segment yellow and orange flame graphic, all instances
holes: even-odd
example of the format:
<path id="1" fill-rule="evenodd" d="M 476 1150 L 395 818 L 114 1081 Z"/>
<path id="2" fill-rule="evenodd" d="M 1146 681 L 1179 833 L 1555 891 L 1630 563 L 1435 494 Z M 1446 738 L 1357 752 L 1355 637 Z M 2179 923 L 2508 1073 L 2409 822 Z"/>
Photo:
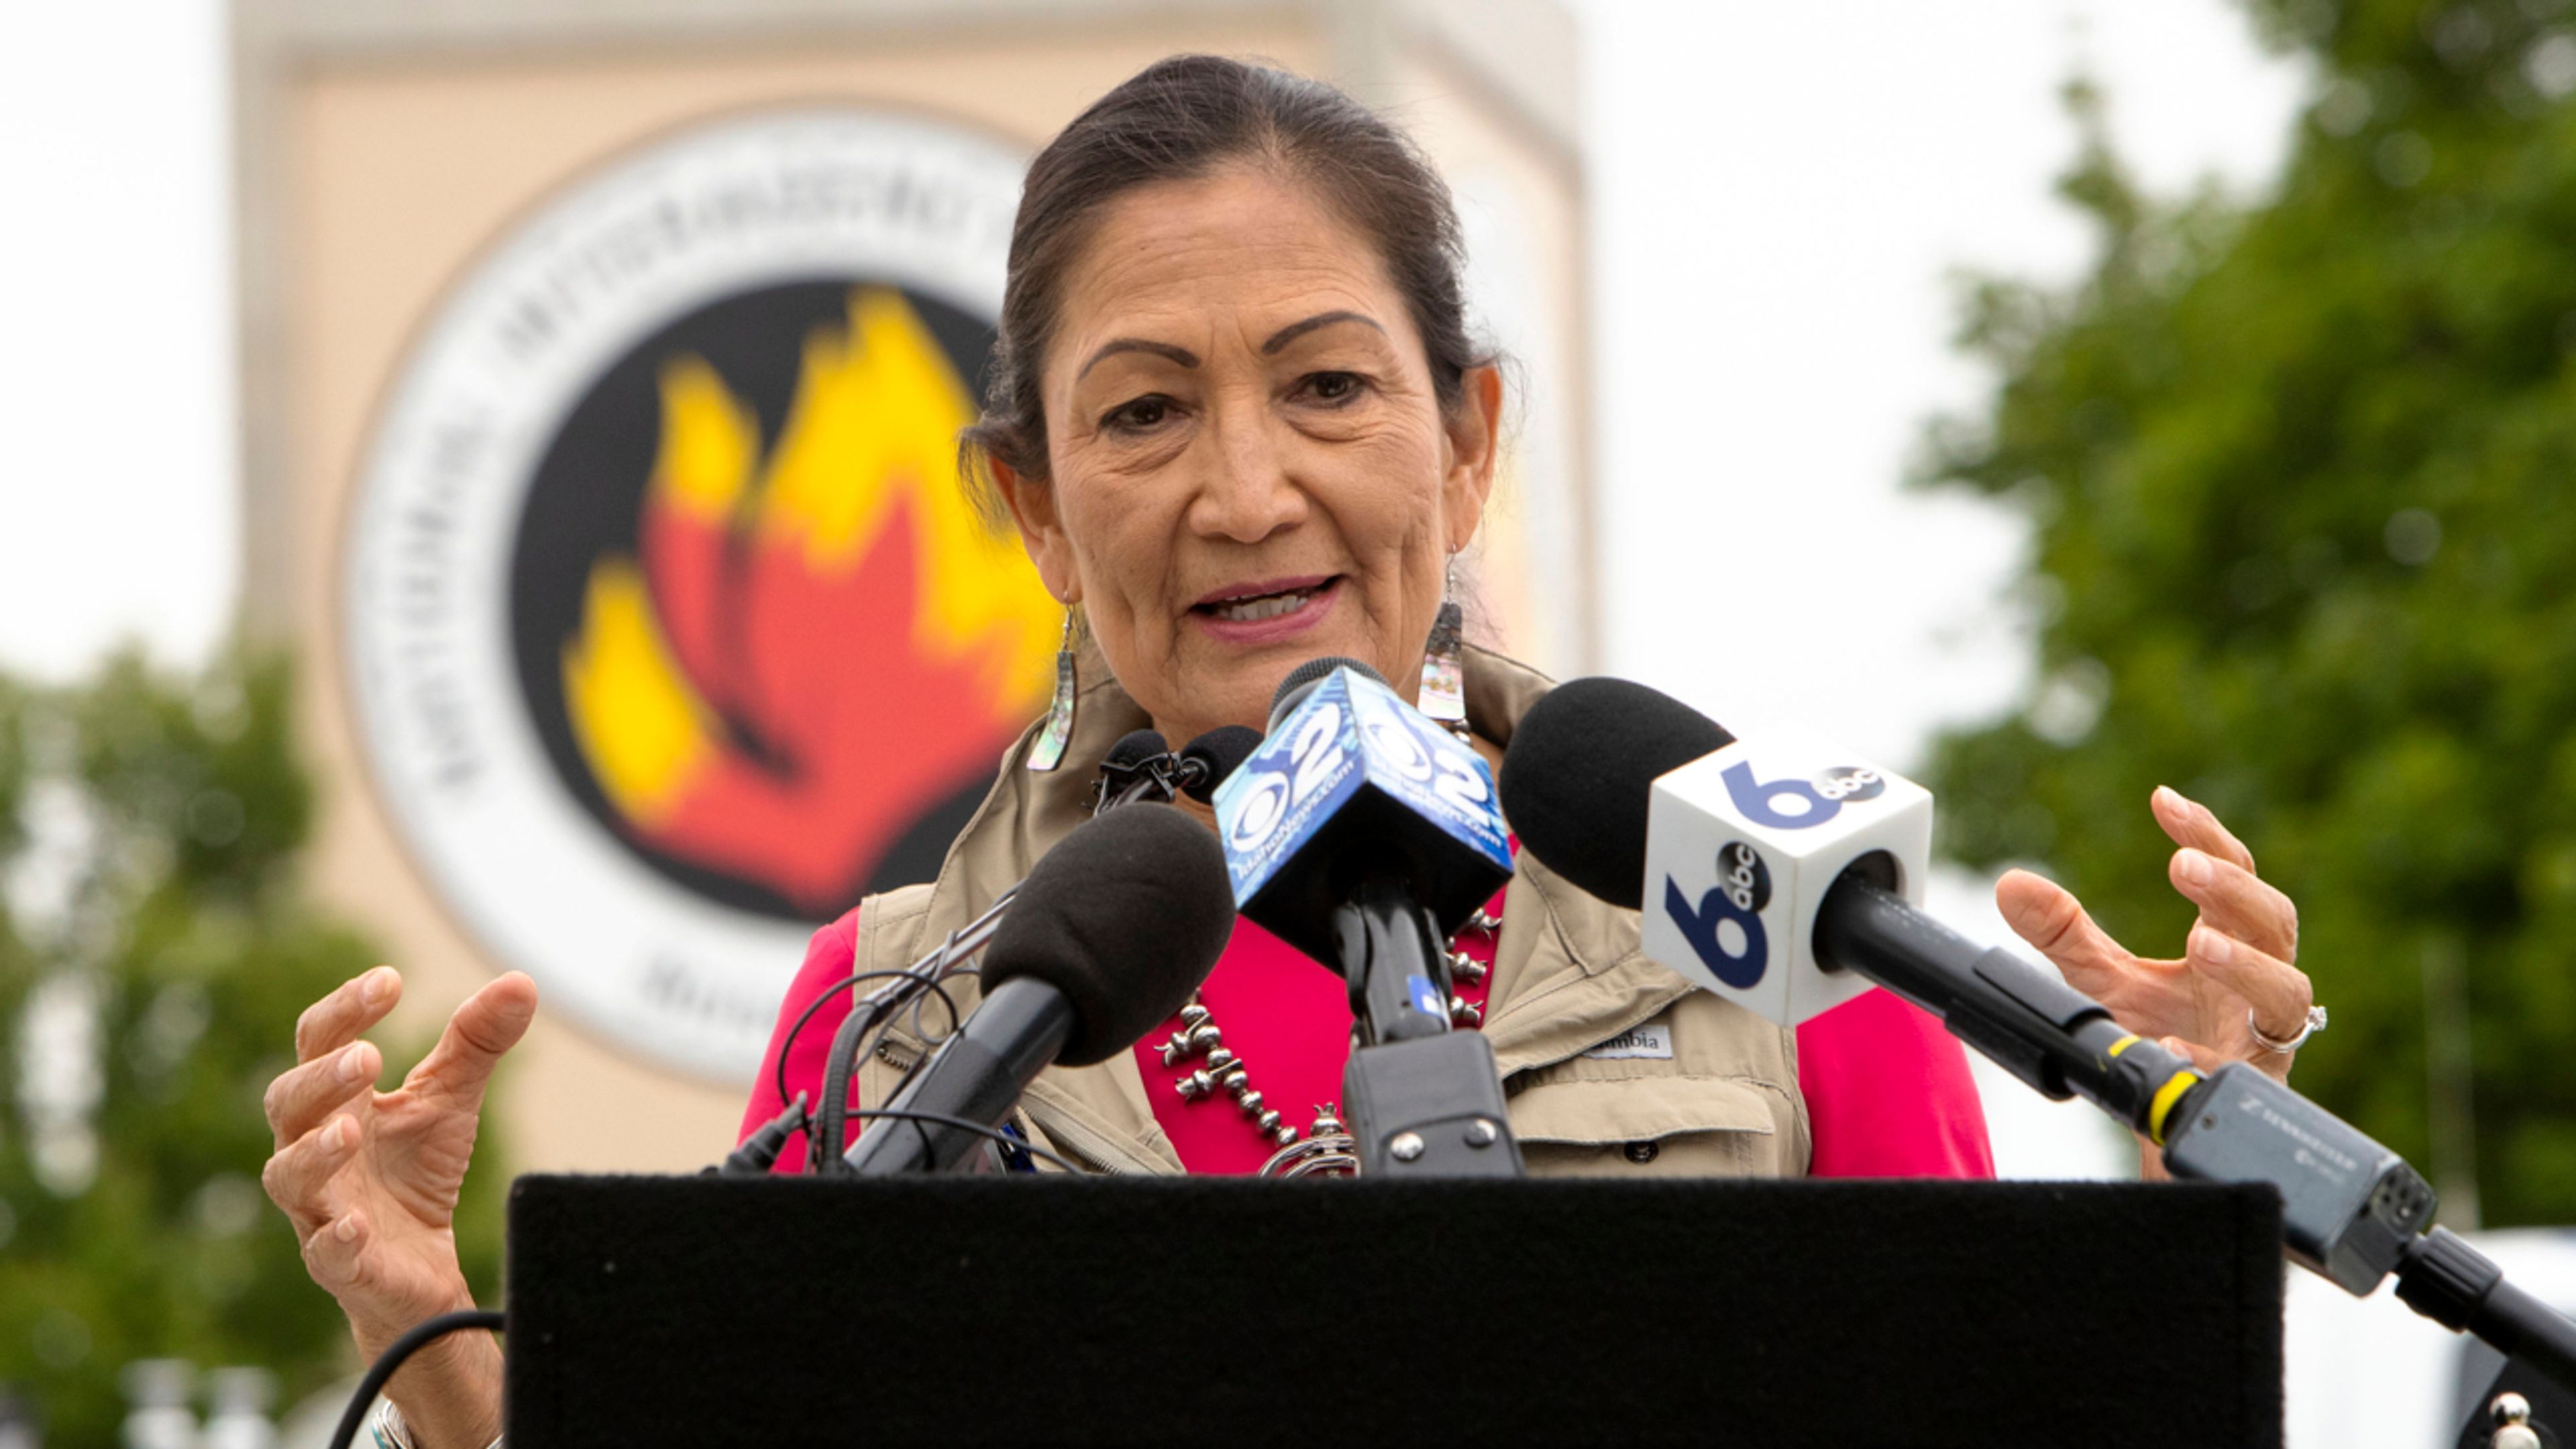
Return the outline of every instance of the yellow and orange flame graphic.
<path id="1" fill-rule="evenodd" d="M 973 418 L 967 389 L 913 308 L 891 289 L 853 290 L 846 327 L 820 327 L 805 340 L 797 389 L 779 438 L 764 457 L 756 418 L 703 359 L 682 353 L 661 368 L 661 439 L 639 530 L 638 557 L 605 556 L 588 573 L 581 630 L 562 650 L 562 683 L 575 742 L 610 805 L 639 840 L 675 859 L 760 884 L 810 915 L 829 915 L 909 825 L 993 761 L 1046 696 L 1060 619 L 1015 540 L 993 534 L 955 484 L 956 436 Z"/>

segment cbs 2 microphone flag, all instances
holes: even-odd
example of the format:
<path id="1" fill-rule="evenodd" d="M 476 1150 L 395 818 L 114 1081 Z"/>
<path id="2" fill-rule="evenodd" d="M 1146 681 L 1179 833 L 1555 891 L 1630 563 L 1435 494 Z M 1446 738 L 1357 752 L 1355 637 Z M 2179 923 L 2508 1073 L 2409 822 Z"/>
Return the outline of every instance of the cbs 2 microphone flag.
<path id="1" fill-rule="evenodd" d="M 1482 758 L 1383 685 L 1344 668 L 1322 680 L 1218 792 L 1214 803 L 1238 906 L 1249 905 L 1294 857 L 1316 829 L 1356 796 L 1370 789 L 1464 844 L 1508 877 L 1512 860 L 1491 772 Z"/>

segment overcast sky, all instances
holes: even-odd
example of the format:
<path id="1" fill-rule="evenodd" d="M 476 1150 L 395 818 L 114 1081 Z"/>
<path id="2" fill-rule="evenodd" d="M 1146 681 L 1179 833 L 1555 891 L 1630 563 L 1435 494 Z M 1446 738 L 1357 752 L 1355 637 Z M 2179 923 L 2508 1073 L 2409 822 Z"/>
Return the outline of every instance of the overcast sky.
<path id="1" fill-rule="evenodd" d="M 1992 713 L 2026 688 L 2027 646 L 1997 594 L 2024 550 L 2025 531 L 1994 509 L 1966 499 L 1902 494 L 1897 484 L 1925 417 L 1979 399 L 1991 380 L 1947 346 L 1956 314 L 1949 278 L 1962 267 L 2062 280 L 2079 274 L 2091 248 L 2086 227 L 2050 193 L 2075 144 L 2058 89 L 2079 68 L 2106 86 L 2116 143 L 2152 191 L 2175 195 L 2209 175 L 2246 194 L 2270 184 L 2306 83 L 2299 68 L 2259 52 L 2236 6 L 2223 0 L 1861 0 L 1821 12 L 1801 5 L 1584 0 L 1595 213 L 1599 438 L 1607 517 L 1609 670 L 1660 683 L 1729 722 L 1794 718 L 1903 768 L 1935 722 Z"/>

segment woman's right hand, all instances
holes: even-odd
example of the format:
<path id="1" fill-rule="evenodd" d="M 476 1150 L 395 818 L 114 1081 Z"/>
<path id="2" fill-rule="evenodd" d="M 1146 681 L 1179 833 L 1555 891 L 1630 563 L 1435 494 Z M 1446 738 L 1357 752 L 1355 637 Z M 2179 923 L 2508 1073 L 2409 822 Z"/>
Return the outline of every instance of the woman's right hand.
<path id="1" fill-rule="evenodd" d="M 400 998 L 402 981 L 394 968 L 382 965 L 340 986 L 301 1015 L 295 1032 L 298 1064 L 271 1083 L 264 1102 L 277 1147 L 262 1173 L 263 1186 L 296 1227 L 308 1272 L 346 1312 L 362 1353 L 372 1360 L 405 1330 L 436 1314 L 473 1306 L 456 1254 L 452 1220 L 475 1140 L 486 1086 L 496 1062 L 523 1037 L 536 1011 L 536 988 L 527 976 L 513 972 L 490 982 L 457 1008 L 436 1045 L 391 1093 L 372 1090 L 384 1062 L 379 1048 L 359 1038 L 384 1018 Z M 431 1421 L 455 1421 L 463 1438 L 479 1432 L 485 1409 L 497 1418 L 498 1362 L 485 1335 L 457 1335 L 414 1360 L 426 1373 L 405 1368 L 394 1395 L 425 1446 Z"/>

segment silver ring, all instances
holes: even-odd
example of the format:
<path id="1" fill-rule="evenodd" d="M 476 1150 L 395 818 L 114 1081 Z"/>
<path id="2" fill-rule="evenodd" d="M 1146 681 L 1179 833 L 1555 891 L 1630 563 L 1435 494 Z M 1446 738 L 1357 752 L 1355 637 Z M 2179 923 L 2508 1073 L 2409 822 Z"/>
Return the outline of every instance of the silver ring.
<path id="1" fill-rule="evenodd" d="M 2248 1028 L 2255 1042 L 2272 1052 L 2286 1054 L 2296 1051 L 2310 1036 L 2328 1027 L 2328 1014 L 2326 1008 L 2321 1005 L 2311 1005 L 2298 1033 L 2286 1041 L 2273 1039 L 2262 1030 L 2250 1006 L 2247 1015 Z"/>

